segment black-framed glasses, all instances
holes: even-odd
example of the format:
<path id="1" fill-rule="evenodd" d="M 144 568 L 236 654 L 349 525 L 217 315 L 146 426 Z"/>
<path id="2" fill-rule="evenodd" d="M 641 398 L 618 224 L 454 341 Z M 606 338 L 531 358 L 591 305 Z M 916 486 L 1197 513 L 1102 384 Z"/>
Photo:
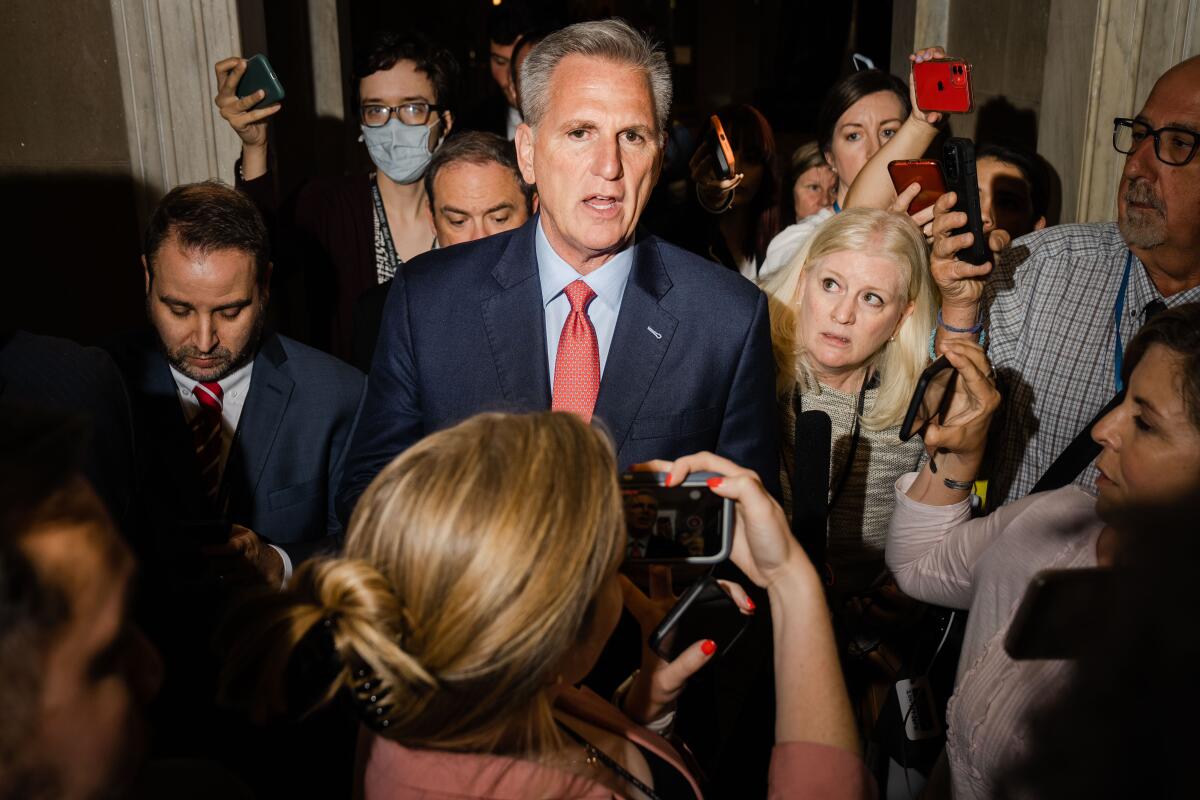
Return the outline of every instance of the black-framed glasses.
<path id="1" fill-rule="evenodd" d="M 421 101 L 414 101 L 395 106 L 389 106 L 378 104 L 365 104 L 360 107 L 360 122 L 367 127 L 381 127 L 387 124 L 393 114 L 401 123 L 411 126 L 418 126 L 427 124 L 431 116 L 443 110 L 444 107 Z"/>
<path id="2" fill-rule="evenodd" d="M 1173 166 L 1183 166 L 1190 162 L 1200 145 L 1200 134 L 1194 131 L 1177 127 L 1164 127 L 1157 130 L 1142 122 L 1126 118 L 1114 118 L 1113 144 L 1116 150 L 1124 154 L 1132 153 L 1147 137 L 1153 137 L 1155 156 L 1164 163 Z"/>

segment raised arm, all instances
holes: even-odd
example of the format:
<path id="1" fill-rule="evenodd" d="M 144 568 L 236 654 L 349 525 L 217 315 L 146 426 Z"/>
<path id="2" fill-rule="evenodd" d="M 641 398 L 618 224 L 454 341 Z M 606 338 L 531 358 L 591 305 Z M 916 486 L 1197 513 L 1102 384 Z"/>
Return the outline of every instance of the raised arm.
<path id="1" fill-rule="evenodd" d="M 922 112 L 917 105 L 910 66 L 909 85 L 911 112 L 900 128 L 888 143 L 877 151 L 863 167 L 852 184 L 846 197 L 845 208 L 866 207 L 882 209 L 889 209 L 897 198 L 887 167 L 890 161 L 921 158 L 938 134 L 937 124 L 943 116 L 937 112 Z M 946 56 L 942 47 L 921 49 L 909 56 L 910 64 Z M 921 225 L 929 220 L 917 220 Z"/>
<path id="2" fill-rule="evenodd" d="M 265 95 L 265 90 L 260 90 L 244 98 L 237 98 L 236 88 L 246 70 L 247 61 L 239 57 L 229 57 L 215 64 L 216 77 L 219 89 L 214 101 L 222 116 L 242 141 L 242 180 L 251 181 L 265 174 L 268 168 L 268 127 L 267 118 L 277 113 L 283 106 L 279 103 L 260 109 L 252 109 Z"/>

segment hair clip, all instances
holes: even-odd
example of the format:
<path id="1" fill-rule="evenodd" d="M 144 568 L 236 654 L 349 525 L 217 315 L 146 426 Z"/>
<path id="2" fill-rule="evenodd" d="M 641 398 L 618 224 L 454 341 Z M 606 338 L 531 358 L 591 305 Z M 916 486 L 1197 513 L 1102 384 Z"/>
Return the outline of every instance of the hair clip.
<path id="1" fill-rule="evenodd" d="M 377 730 L 385 729 L 391 724 L 386 716 L 393 706 L 384 702 L 391 690 L 382 687 L 383 683 L 368 667 L 360 667 L 354 671 L 355 682 L 362 681 L 351 688 L 349 692 L 360 717 L 367 726 Z"/>

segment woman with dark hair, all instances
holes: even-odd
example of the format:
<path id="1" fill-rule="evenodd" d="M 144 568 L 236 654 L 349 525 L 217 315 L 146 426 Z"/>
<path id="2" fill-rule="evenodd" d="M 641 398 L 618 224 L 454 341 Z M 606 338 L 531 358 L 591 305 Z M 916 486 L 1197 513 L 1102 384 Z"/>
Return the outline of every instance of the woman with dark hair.
<path id="1" fill-rule="evenodd" d="M 887 161 L 920 157 L 933 140 L 940 114 L 927 114 L 916 108 L 912 87 L 895 76 L 877 69 L 854 72 L 834 84 L 827 94 L 817 117 L 818 144 L 828 163 L 837 175 L 837 198 L 832 207 L 784 229 L 773 241 L 760 270 L 760 280 L 776 271 L 790 260 L 818 227 L 833 214 L 848 207 L 890 208 L 896 198 L 886 169 Z M 941 48 L 929 48 L 912 53 L 910 60 L 916 62 L 945 56 Z M 922 226 L 933 217 L 930 211 L 928 217 L 915 219 Z M 886 157 L 874 157 L 887 146 Z"/>
<path id="2" fill-rule="evenodd" d="M 353 306 L 366 289 L 390 279 L 404 262 L 435 247 L 436 239 L 422 178 L 430 160 L 453 126 L 453 91 L 458 75 L 457 64 L 448 50 L 418 34 L 379 33 L 354 60 L 354 98 L 363 140 L 376 170 L 368 174 L 309 181 L 300 191 L 293 206 L 282 212 L 269 169 L 267 119 L 283 108 L 279 104 L 255 110 L 261 92 L 239 99 L 235 91 L 248 63 L 237 56 L 217 63 L 216 70 L 220 90 L 215 101 L 222 115 L 243 141 L 237 186 L 253 198 L 276 228 L 274 260 L 285 269 L 302 273 L 308 301 L 307 341 L 345 359 L 350 359 Z"/>
<path id="3" fill-rule="evenodd" d="M 930 425 L 923 438 L 932 458 L 920 472 L 904 475 L 895 484 L 896 503 L 885 558 L 902 591 L 920 600 L 969 611 L 955 691 L 947 710 L 947 757 L 955 798 L 994 797 L 997 779 L 1013 758 L 1024 754 L 1027 711 L 1060 693 L 1068 676 L 1069 662 L 1048 660 L 1015 661 L 1002 646 L 1018 604 L 1035 572 L 1113 565 L 1117 526 L 1128 520 L 1130 509 L 1171 505 L 1200 492 L 1200 303 L 1165 310 L 1146 323 L 1125 352 L 1123 375 L 1128 390 L 1120 404 L 1094 424 L 1091 436 L 1101 447 L 1095 496 L 1076 485 L 1038 493 L 1000 507 L 986 517 L 971 519 L 968 494 L 982 459 L 989 423 L 1000 401 L 987 360 L 978 346 L 960 339 L 947 343 L 946 355 L 960 374 L 959 388 L 941 425 Z"/>
<path id="4" fill-rule="evenodd" d="M 689 165 L 699 207 L 705 214 L 687 213 L 680 235 L 670 239 L 754 280 L 765 257 L 768 244 L 780 230 L 782 174 L 773 131 L 765 117 L 753 106 L 743 104 L 723 107 L 715 114 L 721 121 L 734 157 L 735 176 L 727 180 L 718 177 L 709 137 L 703 137 Z"/>

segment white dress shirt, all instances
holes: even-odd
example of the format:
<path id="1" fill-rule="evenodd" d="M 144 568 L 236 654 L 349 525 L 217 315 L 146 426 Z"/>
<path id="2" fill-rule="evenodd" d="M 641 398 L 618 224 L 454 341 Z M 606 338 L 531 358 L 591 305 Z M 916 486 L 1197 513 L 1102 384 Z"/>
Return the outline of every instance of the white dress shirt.
<path id="1" fill-rule="evenodd" d="M 221 454 L 219 466 L 219 476 L 223 477 L 224 471 L 245 403 L 250 389 L 253 367 L 253 360 L 217 382 L 222 388 L 222 411 Z M 180 403 L 186 420 L 189 425 L 200 411 L 200 404 L 192 391 L 199 383 L 170 366 L 170 370 L 177 387 Z M 283 562 L 285 585 L 292 573 L 292 563 L 284 550 L 274 545 L 268 545 L 278 552 Z"/>
<path id="2" fill-rule="evenodd" d="M 627 281 L 633 265 L 633 247 L 627 247 L 612 257 L 607 263 L 585 276 L 581 275 L 555 252 L 545 235 L 540 217 L 536 227 L 535 246 L 543 302 L 550 384 L 552 391 L 559 340 L 570 310 L 570 302 L 564 292 L 566 286 L 581 278 L 597 295 L 587 307 L 587 313 L 596 334 L 602 379 Z"/>

